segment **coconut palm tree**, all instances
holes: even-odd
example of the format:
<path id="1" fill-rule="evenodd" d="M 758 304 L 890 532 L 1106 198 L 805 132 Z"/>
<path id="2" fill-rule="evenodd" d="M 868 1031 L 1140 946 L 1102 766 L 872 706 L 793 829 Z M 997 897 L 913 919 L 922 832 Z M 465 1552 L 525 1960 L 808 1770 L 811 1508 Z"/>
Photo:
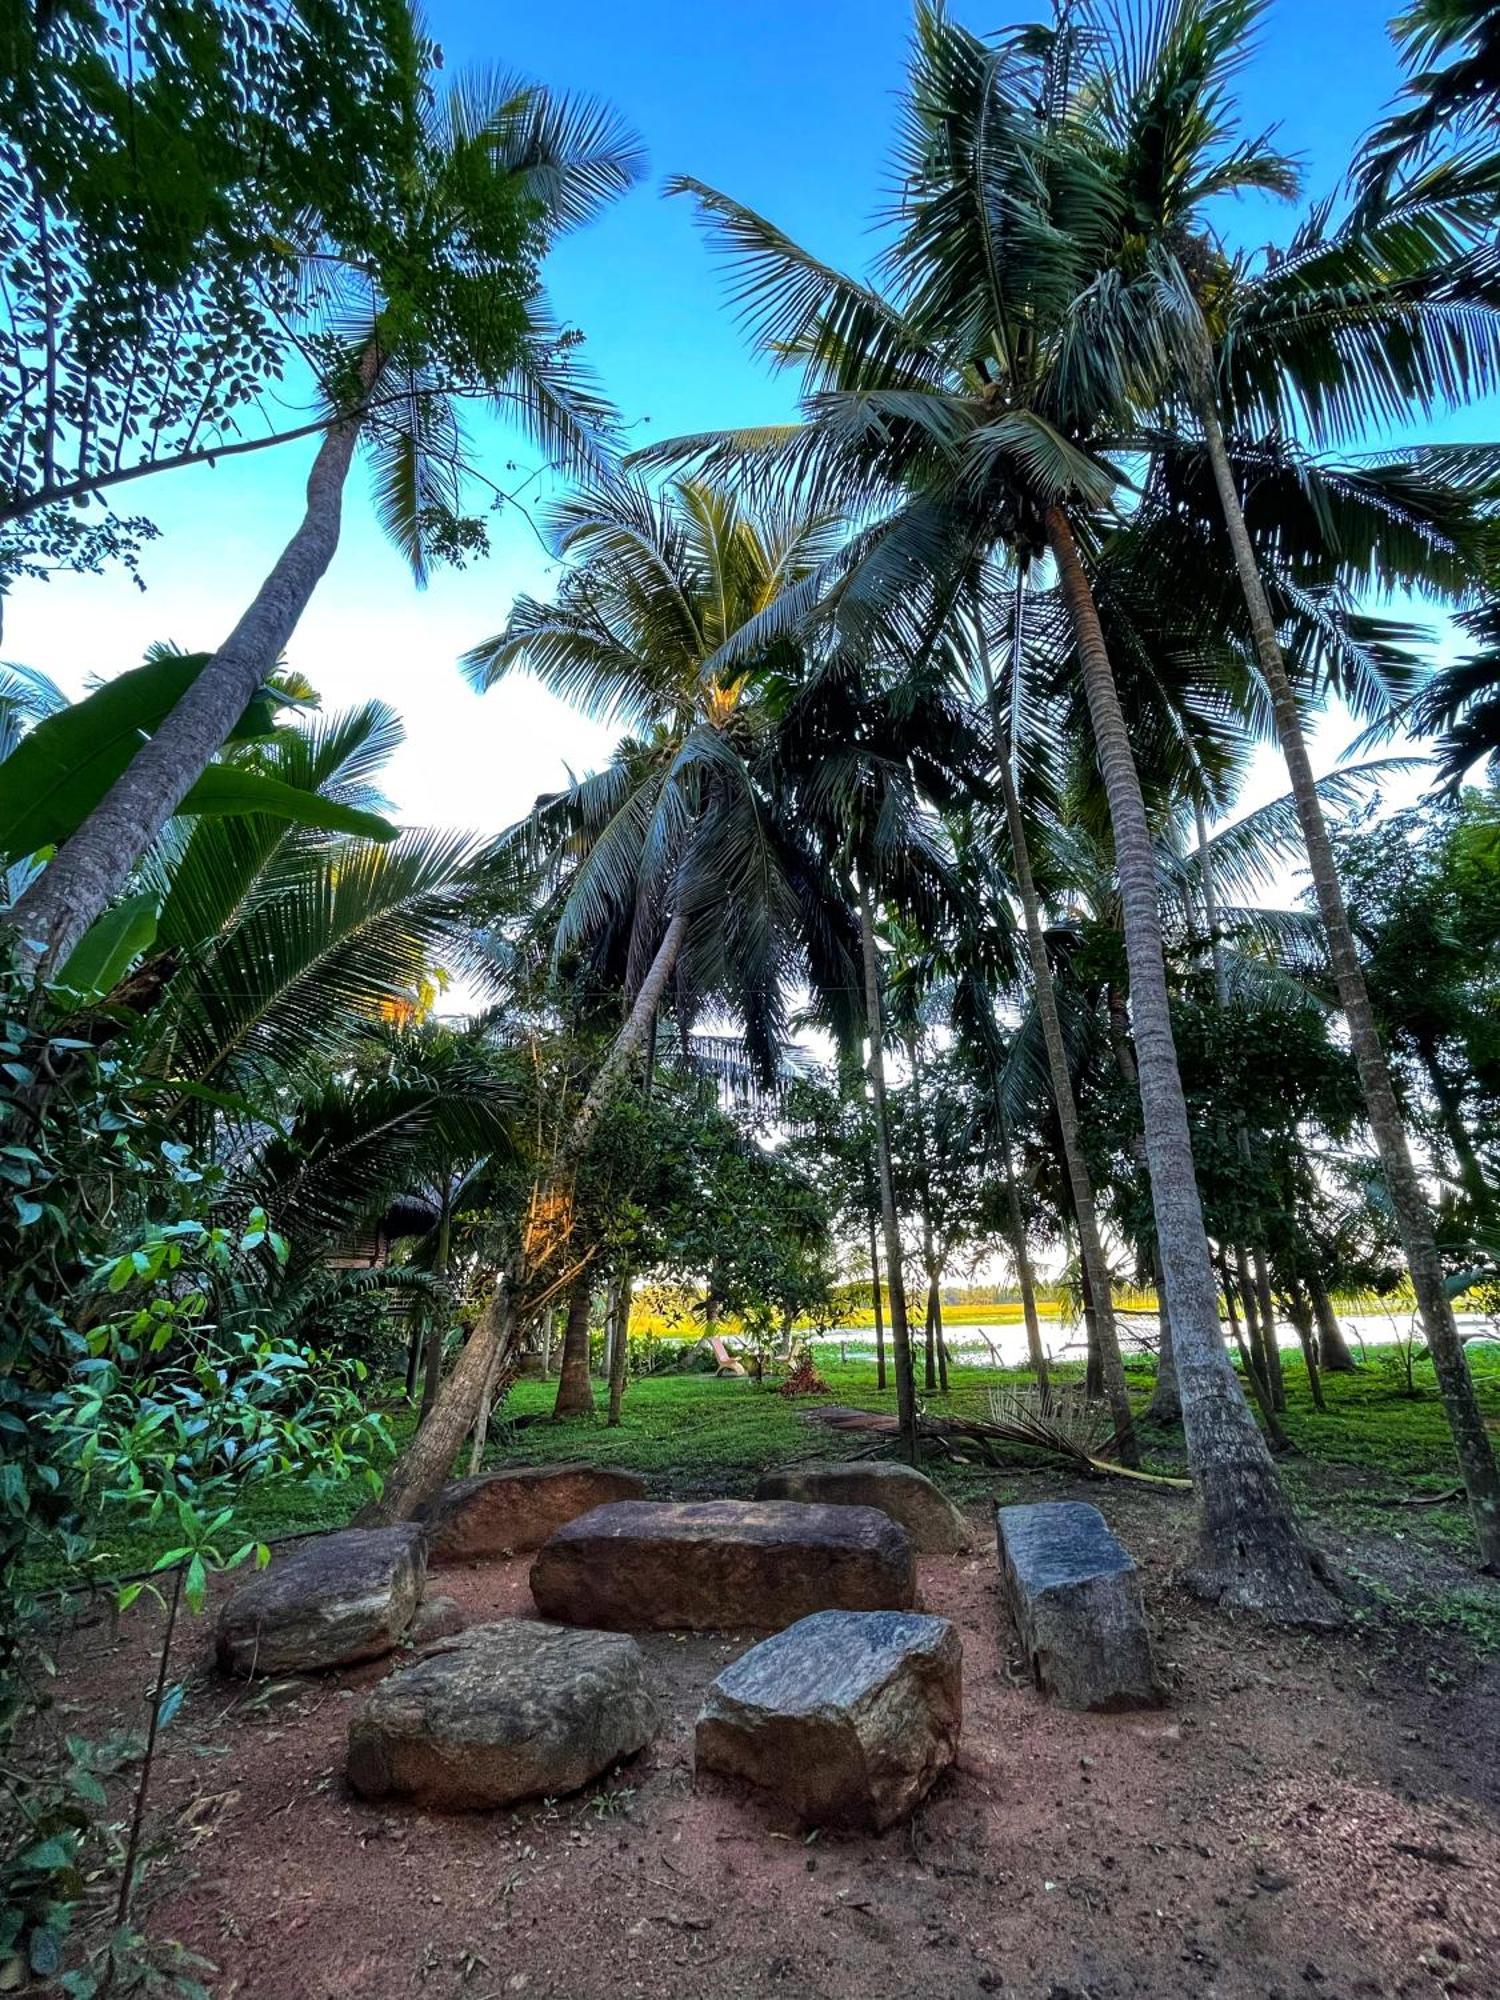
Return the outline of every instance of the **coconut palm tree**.
<path id="1" fill-rule="evenodd" d="M 778 724 L 776 692 L 796 665 L 797 643 L 785 638 L 724 675 L 712 666 L 735 636 L 830 558 L 837 530 L 828 513 L 749 504 L 703 481 L 684 481 L 655 493 L 628 479 L 586 490 L 557 506 L 551 521 L 559 554 L 572 564 L 552 602 L 519 599 L 504 630 L 471 651 L 468 668 L 482 688 L 521 668 L 593 712 L 636 727 L 605 768 L 546 798 L 500 842 L 495 862 L 541 894 L 553 965 L 596 990 L 624 991 L 625 1017 L 563 1134 L 532 1204 L 535 1222 L 521 1269 L 488 1309 L 424 1426 L 386 1488 L 383 1513 L 408 1513 L 444 1475 L 473 1415 L 490 1359 L 539 1292 L 567 1283 L 578 1324 L 582 1254 L 571 1240 L 570 1183 L 602 1113 L 638 1064 L 662 1007 L 670 1004 L 683 1025 L 714 1003 L 741 1016 L 751 1066 L 770 1076 L 786 1029 L 788 991 L 800 976 L 840 1011 L 855 980 L 852 930 L 835 882 L 765 773 Z"/>
<path id="2" fill-rule="evenodd" d="M 49 973 L 106 907 L 272 671 L 338 547 L 344 491 L 357 446 L 370 450 L 381 521 L 421 581 L 433 553 L 470 533 L 460 515 L 464 468 L 457 404 L 467 396 L 487 400 L 501 417 L 520 422 L 549 457 L 567 470 L 597 470 L 610 444 L 610 416 L 535 287 L 535 264 L 549 243 L 629 187 L 642 169 L 637 141 L 598 104 L 554 96 L 502 74 L 460 76 L 437 98 L 425 71 L 426 43 L 414 35 L 407 107 L 408 202 L 354 255 L 338 240 L 305 245 L 310 280 L 328 296 L 327 331 L 312 357 L 329 406 L 327 428 L 310 471 L 303 519 L 233 631 L 107 793 L 9 912 L 24 963 Z"/>
<path id="3" fill-rule="evenodd" d="M 1118 188 L 1120 238 L 1113 270 L 1140 270 L 1179 357 L 1173 394 L 1186 402 L 1199 427 L 1297 810 L 1340 999 L 1486 1567 L 1500 1567 L 1500 1470 L 1479 1409 L 1438 1253 L 1431 1211 L 1415 1167 L 1345 904 L 1273 598 L 1243 502 L 1227 433 L 1275 427 L 1296 407 L 1316 434 L 1335 435 L 1500 383 L 1500 300 L 1478 247 L 1494 215 L 1493 191 L 1476 201 L 1468 175 L 1457 188 L 1439 171 L 1387 191 L 1384 202 L 1365 201 L 1342 228 L 1330 228 L 1328 208 L 1317 210 L 1287 256 L 1257 280 L 1227 265 L 1202 218 L 1206 200 L 1240 186 L 1293 192 L 1291 166 L 1262 140 L 1239 140 L 1229 87 L 1266 0 L 1143 0 L 1127 13 L 1102 9 L 1081 37 L 1068 20 L 1061 31 L 1085 73 L 1077 137 Z M 1132 313 L 1122 316 L 1121 336 L 1139 325 Z"/>
<path id="4" fill-rule="evenodd" d="M 1106 451 L 1113 435 L 1156 390 L 1169 358 L 1146 313 L 1128 335 L 1130 288 L 1100 279 L 1101 249 L 1114 238 L 1116 196 L 1108 176 L 1054 131 L 1067 96 L 1067 50 L 1025 30 L 991 45 L 961 29 L 937 6 L 919 8 L 897 169 L 896 236 L 885 263 L 893 298 L 831 271 L 750 210 L 688 182 L 738 269 L 737 296 L 766 350 L 806 371 L 803 423 L 770 431 L 678 441 L 683 455 L 743 459 L 747 452 L 822 496 L 884 515 L 858 567 L 865 586 L 891 600 L 921 574 L 945 573 L 955 589 L 987 546 L 1050 554 L 1070 622 L 1113 828 L 1130 970 L 1131 1003 L 1154 1208 L 1200 1510 L 1199 1581 L 1209 1593 L 1286 1618 L 1334 1618 L 1225 1351 L 1171 1027 L 1151 831 L 1087 562 L 1095 518 L 1120 483 Z M 863 607 L 846 586 L 839 610 L 851 632 Z"/>

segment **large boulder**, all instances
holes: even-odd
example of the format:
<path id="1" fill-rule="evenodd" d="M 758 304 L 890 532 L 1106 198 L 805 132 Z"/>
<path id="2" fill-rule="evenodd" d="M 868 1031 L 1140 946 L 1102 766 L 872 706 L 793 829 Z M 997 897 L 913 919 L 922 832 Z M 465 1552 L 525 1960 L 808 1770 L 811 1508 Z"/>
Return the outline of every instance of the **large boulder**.
<path id="1" fill-rule="evenodd" d="M 969 1535 L 963 1515 L 931 1480 L 911 1466 L 893 1462 L 833 1461 L 785 1467 L 764 1474 L 756 1488 L 756 1499 L 873 1507 L 885 1513 L 906 1529 L 918 1553 L 951 1554 L 968 1545 Z"/>
<path id="2" fill-rule="evenodd" d="M 636 1474 L 580 1463 L 505 1467 L 456 1481 L 443 1488 L 424 1512 L 430 1561 L 439 1564 L 494 1557 L 509 1552 L 528 1552 L 540 1548 L 561 1525 L 604 1504 L 645 1498 L 645 1484 Z"/>
<path id="3" fill-rule="evenodd" d="M 997 1508 L 999 1555 L 1008 1601 L 1037 1686 L 1070 1708 L 1109 1710 L 1158 1705 L 1165 1695 L 1154 1666 L 1136 1565 L 1094 1506 L 1080 1502 L 1054 1502 Z"/>
<path id="4" fill-rule="evenodd" d="M 614 1629 L 780 1628 L 819 1609 L 902 1609 L 914 1604 L 915 1564 L 908 1534 L 886 1515 L 870 1508 L 722 1500 L 709 1502 L 625 1503 L 600 1508 L 563 1526 L 540 1551 L 531 1571 L 531 1591 L 544 1618 Z"/>
<path id="5" fill-rule="evenodd" d="M 347 1772 L 352 1788 L 364 1798 L 400 1796 L 428 1806 L 457 1809 L 498 1807 L 520 1799 L 572 1792 L 644 1746 L 659 1727 L 659 1715 L 646 1685 L 644 1656 L 633 1640 L 619 1635 L 511 1620 L 473 1627 L 431 1648 L 419 1660 L 388 1675 L 372 1692 L 349 1725 Z"/>
<path id="6" fill-rule="evenodd" d="M 240 1675 L 264 1675 L 324 1669 L 378 1657 L 395 1648 L 411 1622 L 422 1594 L 426 1562 L 424 1535 L 420 1525 L 405 1523 L 383 1529 L 351 1529 L 318 1537 L 273 1560 L 268 1569 L 236 1591 L 221 1611 L 217 1631 L 217 1657 L 223 1670 Z"/>
<path id="7" fill-rule="evenodd" d="M 744 1653 L 714 1683 L 696 1724 L 696 1766 L 750 1782 L 807 1822 L 882 1830 L 910 1812 L 956 1757 L 961 1725 L 961 1641 L 951 1621 L 913 1613 L 827 1611 L 804 1619 Z"/>

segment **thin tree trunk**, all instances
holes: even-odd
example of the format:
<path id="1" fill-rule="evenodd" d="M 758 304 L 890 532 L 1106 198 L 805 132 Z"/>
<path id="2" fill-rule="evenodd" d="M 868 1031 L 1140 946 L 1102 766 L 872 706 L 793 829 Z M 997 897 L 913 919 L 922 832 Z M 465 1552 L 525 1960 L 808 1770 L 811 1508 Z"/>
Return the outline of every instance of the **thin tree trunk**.
<path id="1" fill-rule="evenodd" d="M 1077 1221 L 1082 1265 L 1089 1276 L 1105 1385 L 1116 1433 L 1116 1448 L 1123 1463 L 1134 1466 L 1140 1458 L 1113 1310 L 1108 1271 L 1101 1242 L 1093 1186 L 1083 1152 L 1079 1118 L 1043 928 L 1014 769 L 1015 744 L 1005 728 L 981 620 L 975 618 L 977 644 L 993 732 L 1017 884 L 1022 906 L 1032 972 L 1034 997 L 1042 1029 L 1052 1093 L 1057 1112 L 1064 1164 Z"/>
<path id="2" fill-rule="evenodd" d="M 1252 1350 L 1241 1337 L 1234 1304 L 1235 1291 L 1226 1262 L 1221 1257 L 1218 1268 L 1223 1283 L 1233 1338 L 1254 1397 L 1263 1419 L 1270 1448 L 1280 1455 L 1293 1450 L 1291 1439 L 1281 1425 L 1268 1389 L 1263 1369 Z M 1239 1293 L 1245 1309 L 1247 1325 L 1250 1324 L 1251 1298 L 1249 1291 L 1242 1288 Z M 1243 1265 L 1243 1252 L 1239 1256 Z"/>
<path id="3" fill-rule="evenodd" d="M 1357 1365 L 1340 1326 L 1329 1293 L 1321 1275 L 1315 1268 L 1307 1271 L 1307 1283 L 1319 1332 L 1319 1359 L 1324 1373 L 1355 1372 Z"/>
<path id="4" fill-rule="evenodd" d="M 1243 1312 L 1248 1335 L 1249 1348 L 1262 1380 L 1269 1384 L 1269 1374 L 1266 1364 L 1265 1348 L 1256 1293 L 1244 1247 L 1236 1247 L 1234 1252 L 1236 1288 Z"/>
<path id="5" fill-rule="evenodd" d="M 424 1379 L 418 1425 L 426 1420 L 439 1391 L 449 1305 L 446 1283 L 449 1269 L 451 1238 L 451 1195 L 445 1191 L 441 1205 L 434 1261 L 434 1275 L 444 1282 L 441 1298 L 433 1303 L 426 1332 Z"/>
<path id="6" fill-rule="evenodd" d="M 877 1389 L 882 1392 L 887 1388 L 887 1376 L 881 1277 L 878 1256 L 877 1219 L 873 1206 L 869 1213 L 870 1259 L 877 1362 Z"/>
<path id="7" fill-rule="evenodd" d="M 1317 1354 L 1312 1312 L 1306 1292 L 1295 1273 L 1288 1283 L 1288 1298 L 1290 1314 L 1297 1333 L 1308 1376 L 1310 1393 L 1315 1408 L 1321 1413 L 1327 1412 Z"/>
<path id="8" fill-rule="evenodd" d="M 862 871 L 859 888 L 867 1036 L 869 1045 L 868 1069 L 876 1138 L 878 1173 L 900 1435 L 909 1459 L 914 1465 L 918 1459 L 915 1392 L 898 1220 L 895 1203 L 884 1073 L 883 1030 L 878 963 L 874 929 L 874 900 L 872 888 Z"/>
<path id="9" fill-rule="evenodd" d="M 1500 1570 L 1500 1470 L 1482 1418 L 1435 1241 L 1431 1212 L 1414 1166 L 1348 916 L 1292 686 L 1236 488 L 1210 378 L 1206 371 L 1197 386 L 1197 403 L 1235 563 L 1247 605 L 1258 659 L 1270 694 L 1339 995 L 1363 1089 L 1367 1111 L 1402 1240 L 1473 1520 L 1482 1564 Z"/>
<path id="10" fill-rule="evenodd" d="M 949 1392 L 949 1357 L 945 1339 L 941 1293 L 941 1272 L 934 1284 L 933 1299 L 933 1315 L 939 1378 L 939 1393 L 946 1398 Z"/>
<path id="11" fill-rule="evenodd" d="M 574 1281 L 568 1296 L 568 1312 L 557 1391 L 553 1412 L 554 1418 L 594 1413 L 595 1403 L 589 1368 L 589 1315 L 592 1292 L 591 1273 L 586 1265 Z"/>
<path id="12" fill-rule="evenodd" d="M 1180 1423 L 1182 1415 L 1181 1397 L 1177 1379 L 1170 1313 L 1167 1308 L 1165 1286 L 1158 1261 L 1155 1272 L 1158 1297 L 1159 1340 L 1156 1384 L 1146 1413 L 1148 1420 L 1165 1425 Z"/>
<path id="13" fill-rule="evenodd" d="M 924 1329 L 924 1386 L 929 1395 L 936 1394 L 938 1385 L 936 1346 L 935 1289 L 933 1277 L 929 1270 L 927 1277 Z"/>
<path id="14" fill-rule="evenodd" d="M 52 973 L 111 902 L 273 671 L 339 544 L 343 491 L 363 419 L 359 411 L 330 426 L 310 469 L 303 520 L 231 634 L 117 780 L 14 905 L 7 920 L 16 933 L 19 962 L 42 978 Z M 361 369 L 367 391 L 379 372 L 379 359 L 372 349 Z"/>
<path id="15" fill-rule="evenodd" d="M 1010 1151 L 1008 1127 L 997 1090 L 997 1107 L 1001 1121 L 1001 1143 L 1013 1255 L 1015 1260 L 1027 1337 L 1029 1361 L 1041 1396 L 1045 1400 L 1050 1390 L 1049 1368 L 1042 1342 L 1036 1302 L 1033 1267 L 1030 1259 L 1024 1220 Z"/>
<path id="16" fill-rule="evenodd" d="M 631 1273 L 627 1265 L 620 1275 L 617 1286 L 615 1333 L 610 1356 L 608 1425 L 617 1428 L 621 1421 L 623 1397 L 627 1375 L 629 1327 L 632 1295 Z"/>
<path id="17" fill-rule="evenodd" d="M 1299 1535 L 1265 1441 L 1256 1425 L 1229 1359 L 1218 1314 L 1217 1285 L 1202 1218 L 1187 1113 L 1172 1032 L 1152 842 L 1139 780 L 1096 606 L 1066 517 L 1056 503 L 1047 510 L 1047 533 L 1078 647 L 1097 755 L 1109 804 L 1124 923 L 1134 1038 L 1158 1243 L 1171 1317 L 1189 1461 L 1199 1505 L 1200 1559 L 1195 1585 L 1218 1599 L 1286 1620 L 1330 1624 L 1340 1620 Z"/>
<path id="18" fill-rule="evenodd" d="M 542 1344 L 541 1351 L 543 1380 L 550 1379 L 552 1372 L 553 1352 L 556 1333 L 556 1308 L 549 1306 L 544 1310 L 542 1318 Z"/>
<path id="19" fill-rule="evenodd" d="M 1274 1298 L 1266 1255 L 1262 1247 L 1257 1244 L 1252 1248 L 1252 1260 L 1260 1318 L 1266 1378 L 1277 1411 L 1285 1411 L 1287 1405 Z"/>
<path id="20" fill-rule="evenodd" d="M 496 1286 L 433 1407 L 386 1478 L 381 1494 L 360 1516 L 361 1525 L 375 1525 L 409 1519 L 436 1494 L 450 1474 L 456 1454 L 471 1429 L 486 1386 L 493 1378 L 494 1363 L 508 1358 L 514 1334 L 515 1316 L 510 1287 L 504 1279 Z"/>
<path id="21" fill-rule="evenodd" d="M 1488 1213 L 1492 1199 L 1491 1190 L 1462 1115 L 1461 1104 L 1451 1081 L 1443 1069 L 1436 1047 L 1431 1039 L 1425 1036 L 1417 1038 L 1416 1047 L 1437 1101 L 1441 1124 L 1455 1158 L 1460 1182 L 1480 1213 Z"/>

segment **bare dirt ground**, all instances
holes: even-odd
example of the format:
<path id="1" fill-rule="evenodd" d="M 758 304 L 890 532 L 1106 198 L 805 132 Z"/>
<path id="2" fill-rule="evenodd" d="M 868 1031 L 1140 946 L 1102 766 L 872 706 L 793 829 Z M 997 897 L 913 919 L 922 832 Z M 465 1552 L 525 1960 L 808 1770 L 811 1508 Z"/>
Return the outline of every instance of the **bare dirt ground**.
<path id="1" fill-rule="evenodd" d="M 922 1563 L 923 1604 L 957 1621 L 965 1644 L 965 1723 L 961 1761 L 911 1822 L 879 1839 L 806 1838 L 786 1817 L 692 1776 L 692 1722 L 706 1683 L 749 1642 L 736 1634 L 644 1637 L 670 1721 L 647 1753 L 586 1794 L 501 1814 L 446 1816 L 357 1802 L 342 1781 L 344 1735 L 357 1700 L 391 1663 L 245 1693 L 214 1675 L 201 1622 L 182 1641 L 189 1691 L 159 1761 L 153 1820 L 180 1844 L 153 1884 L 151 1927 L 211 1959 L 223 2000 L 499 2000 L 603 2000 L 603 1996 L 792 2000 L 1009 1995 L 1035 2000 L 1353 1999 L 1500 1995 L 1500 1671 L 1443 1663 L 1429 1644 L 1281 1635 L 1197 1605 L 1170 1581 L 1187 1523 L 1176 1502 L 1108 1493 L 1101 1504 L 1142 1562 L 1149 1613 L 1174 1696 L 1162 1712 L 1092 1718 L 1050 1708 L 1021 1677 L 984 1510 L 975 1509 L 973 1555 Z M 151 1676 L 154 1619 L 137 1606 L 114 1639 L 102 1625 L 75 1634 L 64 1688 L 88 1734 L 136 1726 Z M 525 1559 L 437 1573 L 431 1587 L 458 1598 L 469 1620 L 531 1615 Z"/>

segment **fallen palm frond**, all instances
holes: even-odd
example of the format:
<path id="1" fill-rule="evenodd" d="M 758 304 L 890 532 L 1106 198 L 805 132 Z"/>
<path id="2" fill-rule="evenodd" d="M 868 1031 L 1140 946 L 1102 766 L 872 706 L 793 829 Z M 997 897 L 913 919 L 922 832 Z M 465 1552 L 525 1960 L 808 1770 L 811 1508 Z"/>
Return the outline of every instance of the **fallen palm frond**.
<path id="1" fill-rule="evenodd" d="M 1116 1463 L 1102 1455 L 1114 1441 L 1106 1423 L 1100 1431 L 1095 1415 L 1081 1420 L 1070 1405 L 1050 1410 L 1020 1402 L 987 1420 L 917 1413 L 917 1436 L 956 1457 L 965 1455 L 958 1447 L 968 1445 L 994 1464 L 994 1443 L 1020 1444 L 1050 1454 L 1089 1475 L 1119 1477 L 1176 1490 L 1190 1490 L 1190 1480 L 1138 1471 Z M 884 1437 L 900 1435 L 896 1415 L 837 1406 L 824 1406 L 804 1413 L 804 1420 L 845 1432 L 857 1432 Z"/>

